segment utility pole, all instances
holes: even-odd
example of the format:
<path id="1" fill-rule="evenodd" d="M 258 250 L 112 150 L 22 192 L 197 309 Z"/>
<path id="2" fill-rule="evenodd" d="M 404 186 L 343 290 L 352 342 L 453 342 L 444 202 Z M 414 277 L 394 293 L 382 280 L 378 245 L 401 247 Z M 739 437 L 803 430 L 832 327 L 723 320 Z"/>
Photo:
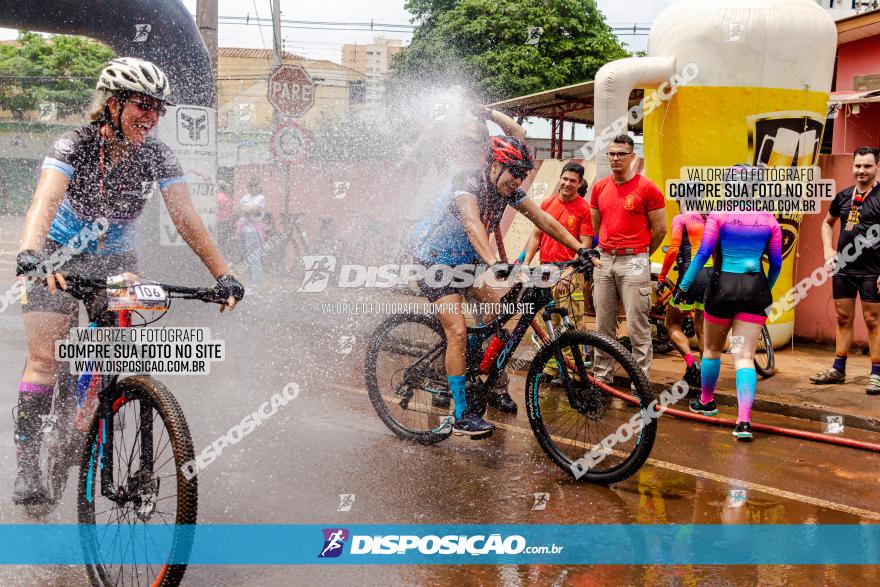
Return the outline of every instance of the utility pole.
<path id="1" fill-rule="evenodd" d="M 280 0 L 272 0 L 272 13 L 273 35 L 273 54 L 272 67 L 273 71 L 282 66 L 282 42 L 280 24 Z"/>
<path id="2" fill-rule="evenodd" d="M 212 69 L 214 80 L 217 79 L 218 32 L 218 0 L 197 0 L 196 13 L 197 25 L 208 51 Z"/>

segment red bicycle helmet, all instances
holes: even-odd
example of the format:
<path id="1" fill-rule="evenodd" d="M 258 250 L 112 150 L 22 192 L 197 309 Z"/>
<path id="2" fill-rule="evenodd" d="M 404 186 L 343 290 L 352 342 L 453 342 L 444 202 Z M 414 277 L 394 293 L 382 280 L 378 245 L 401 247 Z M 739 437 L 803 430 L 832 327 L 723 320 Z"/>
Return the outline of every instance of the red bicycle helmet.
<path id="1" fill-rule="evenodd" d="M 504 167 L 528 170 L 534 169 L 534 158 L 525 142 L 515 137 L 507 136 L 497 136 L 491 138 L 487 151 L 487 163 L 491 164 L 494 161 L 501 163 Z"/>

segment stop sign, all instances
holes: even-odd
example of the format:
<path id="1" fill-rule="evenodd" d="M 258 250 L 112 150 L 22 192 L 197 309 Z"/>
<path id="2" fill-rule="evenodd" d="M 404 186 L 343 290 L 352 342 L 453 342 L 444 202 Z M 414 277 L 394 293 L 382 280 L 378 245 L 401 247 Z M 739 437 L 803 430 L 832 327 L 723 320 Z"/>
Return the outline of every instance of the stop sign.
<path id="1" fill-rule="evenodd" d="M 286 116 L 301 116 L 314 104 L 314 85 L 309 75 L 302 66 L 283 65 L 274 72 L 269 79 L 268 98 L 274 107 L 282 114 Z"/>

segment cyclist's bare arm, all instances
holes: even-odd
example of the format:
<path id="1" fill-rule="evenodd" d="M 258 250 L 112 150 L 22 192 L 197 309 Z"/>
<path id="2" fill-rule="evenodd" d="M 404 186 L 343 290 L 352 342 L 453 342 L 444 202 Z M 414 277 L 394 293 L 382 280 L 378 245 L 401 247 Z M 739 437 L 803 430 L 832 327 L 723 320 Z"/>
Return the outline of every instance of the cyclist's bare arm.
<path id="1" fill-rule="evenodd" d="M 531 235 L 527 243 L 526 250 L 525 263 L 529 265 L 537 252 L 540 242 L 541 230 L 536 228 Z"/>
<path id="2" fill-rule="evenodd" d="M 505 135 L 512 136 L 523 140 L 526 136 L 526 129 L 517 123 L 517 122 L 507 115 L 499 111 L 491 110 L 489 118 L 500 127 Z"/>
<path id="3" fill-rule="evenodd" d="M 40 250 L 48 234 L 51 223 L 63 199 L 69 184 L 68 178 L 62 173 L 54 169 L 43 169 L 38 182 L 31 205 L 26 216 L 19 250 Z M 56 290 L 55 277 L 51 275 L 46 278 L 49 292 L 54 294 Z M 62 287 L 65 287 L 63 278 L 59 276 L 58 280 Z"/>
<path id="4" fill-rule="evenodd" d="M 595 208 L 591 207 L 591 219 L 593 230 L 594 235 L 599 235 L 600 228 L 601 222 L 601 215 L 600 211 Z"/>
<path id="5" fill-rule="evenodd" d="M 833 229 L 837 222 L 838 218 L 828 213 L 823 222 L 821 228 L 821 236 L 823 247 L 824 258 L 826 262 L 830 259 L 836 258 L 837 253 L 833 246 Z"/>
<path id="6" fill-rule="evenodd" d="M 518 210 L 535 225 L 538 230 L 547 234 L 556 241 L 573 250 L 576 251 L 582 247 L 581 242 L 573 236 L 552 216 L 543 210 L 532 200 L 526 199 L 519 205 Z"/>
<path id="7" fill-rule="evenodd" d="M 161 192 L 172 220 L 179 234 L 209 270 L 214 278 L 231 273 L 230 269 L 194 206 L 191 199 L 188 187 L 184 182 L 168 186 Z M 235 307 L 235 299 L 230 297 L 229 305 L 231 309 Z M 221 306 L 221 311 L 225 308 Z"/>
<path id="8" fill-rule="evenodd" d="M 462 224 L 477 254 L 482 262 L 488 265 L 492 265 L 498 262 L 498 257 L 492 248 L 485 228 L 480 218 L 479 206 L 475 197 L 471 194 L 461 194 L 456 197 L 456 203 L 458 207 Z"/>

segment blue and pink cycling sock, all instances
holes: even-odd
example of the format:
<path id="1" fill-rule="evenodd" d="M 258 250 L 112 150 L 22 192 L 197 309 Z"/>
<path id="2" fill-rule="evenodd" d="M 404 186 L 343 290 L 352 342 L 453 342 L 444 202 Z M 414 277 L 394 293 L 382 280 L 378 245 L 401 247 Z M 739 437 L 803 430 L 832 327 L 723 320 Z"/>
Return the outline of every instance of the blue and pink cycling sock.
<path id="1" fill-rule="evenodd" d="M 454 402 L 454 414 L 455 420 L 459 420 L 461 418 L 466 407 L 466 376 L 463 375 L 459 376 L 447 376 L 448 383 Z"/>
<path id="2" fill-rule="evenodd" d="M 743 368 L 736 370 L 736 383 L 738 403 L 738 412 L 737 423 L 744 422 L 750 422 L 750 414 L 752 405 L 755 397 L 757 378 L 755 368 Z"/>
<path id="3" fill-rule="evenodd" d="M 705 405 L 714 400 L 715 389 L 720 372 L 720 368 L 721 362 L 720 358 L 710 359 L 703 357 L 701 363 L 701 380 L 702 390 L 700 402 Z"/>

